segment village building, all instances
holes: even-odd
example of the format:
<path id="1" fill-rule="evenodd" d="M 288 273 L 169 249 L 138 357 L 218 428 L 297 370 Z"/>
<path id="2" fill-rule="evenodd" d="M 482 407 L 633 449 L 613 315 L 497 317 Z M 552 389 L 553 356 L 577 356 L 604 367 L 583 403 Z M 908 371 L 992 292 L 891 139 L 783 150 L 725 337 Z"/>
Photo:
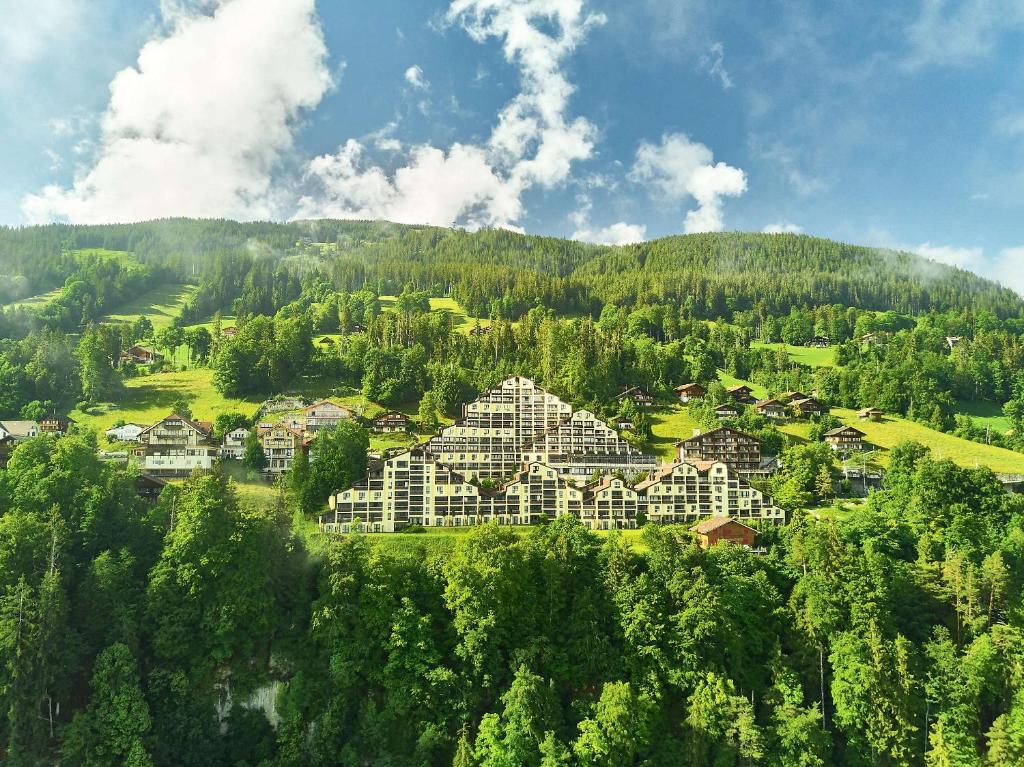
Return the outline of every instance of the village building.
<path id="1" fill-rule="evenodd" d="M 351 409 L 328 400 L 323 400 L 305 407 L 305 430 L 311 432 L 315 432 L 322 428 L 334 428 L 342 421 L 354 418 L 354 414 Z"/>
<path id="2" fill-rule="evenodd" d="M 120 363 L 133 363 L 139 365 L 150 365 L 156 363 L 161 359 L 161 355 L 154 350 L 144 346 L 136 345 L 120 353 L 119 358 Z"/>
<path id="3" fill-rule="evenodd" d="M 818 417 L 830 411 L 827 407 L 817 399 L 809 396 L 808 398 L 798 399 L 791 402 L 791 406 L 798 417 Z"/>
<path id="4" fill-rule="evenodd" d="M 266 428 L 258 429 L 258 436 L 266 461 L 264 472 L 271 475 L 279 475 L 285 473 L 291 468 L 295 457 L 299 451 L 305 449 L 303 432 L 299 429 L 295 428 L 284 423 L 279 423 Z"/>
<path id="5" fill-rule="evenodd" d="M 141 434 L 147 427 L 143 425 L 132 423 L 127 423 L 107 429 L 104 433 L 108 440 L 113 441 L 117 441 L 138 442 Z"/>
<path id="6" fill-rule="evenodd" d="M 767 418 L 775 420 L 784 420 L 788 415 L 787 406 L 775 399 L 765 399 L 757 402 L 756 408 L 759 413 Z"/>
<path id="7" fill-rule="evenodd" d="M 525 377 L 517 376 L 506 380 L 463 407 L 463 416 L 451 426 L 445 427 L 427 443 L 429 452 L 439 461 L 468 477 L 501 481 L 514 475 L 525 463 L 542 462 L 565 474 L 587 479 L 596 471 L 644 472 L 654 468 L 657 459 L 634 448 L 613 429 L 587 410 L 575 411 L 571 406 Z"/>
<path id="8" fill-rule="evenodd" d="M 856 452 L 864 450 L 867 444 L 864 441 L 865 433 L 852 426 L 846 425 L 829 431 L 823 435 L 824 441 L 834 450 L 838 452 Z"/>
<path id="9" fill-rule="evenodd" d="M 715 407 L 713 411 L 717 419 L 722 420 L 733 418 L 738 418 L 740 415 L 740 408 L 734 404 L 722 404 Z"/>
<path id="10" fill-rule="evenodd" d="M 222 337 L 226 339 L 232 339 L 236 336 L 238 332 L 238 328 L 234 326 L 228 326 L 222 328 L 221 333 Z"/>
<path id="11" fill-rule="evenodd" d="M 180 476 L 189 474 L 195 469 L 210 469 L 220 455 L 220 448 L 212 438 L 212 423 L 197 421 L 173 413 L 159 422 L 143 430 L 138 437 L 139 446 L 132 451 L 140 461 L 143 473 L 158 476 Z"/>
<path id="12" fill-rule="evenodd" d="M 595 482 L 581 486 L 552 467 L 538 462 L 528 463 L 507 482 L 493 490 L 485 490 L 460 473 L 439 462 L 423 445 L 390 457 L 352 487 L 335 493 L 328 500 L 329 510 L 320 515 L 319 526 L 323 532 L 348 533 L 358 528 L 370 532 L 392 532 L 413 524 L 425 527 L 462 527 L 494 522 L 507 525 L 524 525 L 572 514 L 592 529 L 630 529 L 640 525 L 645 516 L 657 522 L 692 521 L 711 514 L 783 524 L 785 512 L 723 463 L 688 464 L 678 463 L 655 472 L 652 478 L 632 487 L 615 475 L 607 475 Z"/>
<path id="13" fill-rule="evenodd" d="M 760 440 L 739 430 L 723 426 L 703 433 L 696 433 L 688 439 L 676 443 L 677 460 L 683 462 L 722 462 L 741 473 L 759 473 L 762 467 L 762 453 Z"/>
<path id="14" fill-rule="evenodd" d="M 815 336 L 804 345 L 809 348 L 828 348 L 831 344 L 831 339 L 826 336 Z"/>
<path id="15" fill-rule="evenodd" d="M 698 383 L 689 383 L 676 387 L 674 390 L 680 402 L 687 405 L 689 402 L 703 399 L 707 392 L 705 387 Z"/>
<path id="16" fill-rule="evenodd" d="M 875 422 L 879 422 L 883 420 L 884 415 L 884 411 L 878 408 L 873 407 L 864 409 L 858 412 L 857 415 L 861 420 L 869 420 Z"/>
<path id="17" fill-rule="evenodd" d="M 396 412 L 387 412 L 372 419 L 371 424 L 371 430 L 375 433 L 404 433 L 410 430 L 411 423 L 409 417 L 402 413 Z"/>
<path id="18" fill-rule="evenodd" d="M 614 399 L 619 402 L 629 399 L 633 401 L 636 406 L 642 408 L 649 408 L 654 405 L 655 399 L 648 391 L 639 386 L 628 386 Z"/>
<path id="19" fill-rule="evenodd" d="M 10 439 L 16 443 L 38 436 L 41 433 L 40 426 L 36 421 L 28 420 L 6 420 L 0 422 L 0 439 Z"/>
<path id="20" fill-rule="evenodd" d="M 150 475 L 142 474 L 137 477 L 135 481 L 135 490 L 137 495 L 148 503 L 156 503 L 163 489 L 167 483 L 165 480 Z"/>
<path id="21" fill-rule="evenodd" d="M 491 325 L 486 325 L 476 324 L 470 329 L 469 334 L 471 336 L 478 337 L 488 335 L 491 331 Z"/>
<path id="22" fill-rule="evenodd" d="M 809 398 L 809 395 L 799 391 L 788 391 L 781 394 L 777 399 L 781 403 L 788 405 L 800 400 L 804 400 Z"/>
<path id="23" fill-rule="evenodd" d="M 326 350 L 331 350 L 335 348 L 336 344 L 334 340 L 328 336 L 324 336 L 318 340 L 317 344 L 321 349 Z"/>
<path id="24" fill-rule="evenodd" d="M 56 436 L 61 436 L 67 433 L 74 422 L 71 418 L 61 417 L 54 415 L 50 415 L 43 418 L 39 421 L 39 432 L 42 434 L 48 434 Z"/>
<path id="25" fill-rule="evenodd" d="M 757 530 L 729 517 L 715 517 L 702 521 L 690 528 L 701 547 L 707 549 L 722 541 L 751 548 L 755 545 L 757 537 Z"/>
<path id="26" fill-rule="evenodd" d="M 632 420 L 623 418 L 619 418 L 616 422 L 616 428 L 620 431 L 633 431 L 635 428 L 635 424 Z"/>
<path id="27" fill-rule="evenodd" d="M 742 404 L 756 404 L 757 400 L 754 396 L 752 388 L 746 385 L 738 385 L 728 389 L 727 392 L 733 401 Z"/>
<path id="28" fill-rule="evenodd" d="M 239 427 L 224 434 L 221 443 L 221 457 L 226 460 L 243 460 L 245 452 L 245 444 L 251 430 L 244 427 Z"/>

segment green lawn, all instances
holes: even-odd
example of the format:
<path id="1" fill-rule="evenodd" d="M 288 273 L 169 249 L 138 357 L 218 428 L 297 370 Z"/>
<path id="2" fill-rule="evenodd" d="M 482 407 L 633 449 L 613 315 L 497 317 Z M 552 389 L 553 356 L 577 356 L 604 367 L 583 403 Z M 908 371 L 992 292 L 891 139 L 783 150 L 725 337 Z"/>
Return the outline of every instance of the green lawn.
<path id="1" fill-rule="evenodd" d="M 180 398 L 188 401 L 194 417 L 200 420 L 213 420 L 217 414 L 236 410 L 250 417 L 257 410 L 262 398 L 241 400 L 225 398 L 213 387 L 211 369 L 194 369 L 179 372 L 160 373 L 127 379 L 125 395 L 116 403 L 106 403 L 86 413 L 76 410 L 71 413 L 71 417 L 80 424 L 99 432 L 106 430 L 119 420 L 149 425 L 168 415 L 171 404 Z"/>
<path id="2" fill-rule="evenodd" d="M 651 446 L 660 459 L 667 462 L 675 461 L 676 456 L 675 443 L 693 435 L 694 429 L 699 428 L 698 424 L 691 416 L 687 407 L 682 405 L 673 405 L 670 409 L 651 412 L 652 431 L 654 436 Z"/>
<path id="3" fill-rule="evenodd" d="M 63 288 L 63 285 L 46 293 L 24 298 L 6 305 L 7 308 L 29 308 L 42 306 L 57 296 Z"/>
<path id="4" fill-rule="evenodd" d="M 774 349 L 782 348 L 786 350 L 791 360 L 798 363 L 814 368 L 821 367 L 832 367 L 836 366 L 835 358 L 837 347 L 833 346 L 822 348 L 812 348 L 783 344 L 767 344 L 760 342 L 751 342 L 751 348 Z"/>
<path id="5" fill-rule="evenodd" d="M 492 322 L 488 319 L 470 317 L 462 306 L 454 298 L 429 298 L 431 312 L 449 312 L 453 317 L 454 327 L 464 333 L 468 333 L 478 322 L 482 326 L 489 326 Z M 395 311 L 396 296 L 379 296 L 382 311 Z"/>
<path id="6" fill-rule="evenodd" d="M 179 315 L 184 304 L 198 289 L 196 285 L 182 284 L 172 284 L 160 286 L 140 295 L 131 301 L 118 307 L 116 312 L 107 315 L 103 320 L 115 323 L 132 323 L 141 315 L 147 316 L 156 330 L 170 326 L 175 318 Z"/>
<path id="7" fill-rule="evenodd" d="M 957 414 L 970 416 L 976 424 L 982 427 L 988 427 L 1003 434 L 1009 431 L 1012 427 L 1011 421 L 1003 415 L 1002 407 L 995 403 L 979 401 L 961 401 L 957 403 Z"/>

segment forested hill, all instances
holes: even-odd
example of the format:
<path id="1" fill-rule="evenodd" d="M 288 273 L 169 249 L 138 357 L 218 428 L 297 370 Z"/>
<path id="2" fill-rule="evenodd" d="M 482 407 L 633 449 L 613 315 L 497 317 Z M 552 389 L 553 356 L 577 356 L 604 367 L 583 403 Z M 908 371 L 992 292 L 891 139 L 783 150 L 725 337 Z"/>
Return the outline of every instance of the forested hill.
<path id="1" fill-rule="evenodd" d="M 675 236 L 629 246 L 599 246 L 496 229 L 475 232 L 367 221 L 302 221 L 283 224 L 173 219 L 132 224 L 99 226 L 51 226 L 0 230 L 0 304 L 52 289 L 64 283 L 70 267 L 68 252 L 91 248 L 132 252 L 141 263 L 176 271 L 182 280 L 244 280 L 257 260 L 271 274 L 283 266 L 296 273 L 319 269 L 331 273 L 338 288 L 353 290 L 369 285 L 391 293 L 409 284 L 418 289 L 441 289 L 455 297 L 472 313 L 516 318 L 538 303 L 564 313 L 598 313 L 605 303 L 628 306 L 675 300 L 688 304 L 698 317 L 730 317 L 734 311 L 755 309 L 770 314 L 786 313 L 791 306 L 841 305 L 914 314 L 934 310 L 989 310 L 1002 317 L 1022 315 L 1024 303 L 1015 293 L 974 275 L 906 253 L 848 245 L 799 234 L 727 233 Z"/>

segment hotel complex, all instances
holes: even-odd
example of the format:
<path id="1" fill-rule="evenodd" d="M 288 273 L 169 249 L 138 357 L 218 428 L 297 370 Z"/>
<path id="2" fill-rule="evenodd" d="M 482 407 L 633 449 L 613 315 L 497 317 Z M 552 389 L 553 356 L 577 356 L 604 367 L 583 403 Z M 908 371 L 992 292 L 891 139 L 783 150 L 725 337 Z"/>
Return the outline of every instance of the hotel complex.
<path id="1" fill-rule="evenodd" d="M 590 411 L 577 410 L 522 376 L 508 379 L 464 408 L 464 417 L 425 444 L 386 459 L 358 484 L 329 497 L 330 510 L 319 517 L 322 531 L 345 533 L 357 528 L 373 532 L 392 532 L 412 524 L 426 527 L 474 525 L 494 521 L 500 524 L 523 525 L 571 514 L 593 529 L 627 529 L 641 526 L 644 520 L 684 523 L 715 515 L 782 525 L 785 513 L 725 461 L 681 461 L 658 468 L 655 457 L 638 451 Z M 622 477 L 648 476 L 633 487 Z"/>

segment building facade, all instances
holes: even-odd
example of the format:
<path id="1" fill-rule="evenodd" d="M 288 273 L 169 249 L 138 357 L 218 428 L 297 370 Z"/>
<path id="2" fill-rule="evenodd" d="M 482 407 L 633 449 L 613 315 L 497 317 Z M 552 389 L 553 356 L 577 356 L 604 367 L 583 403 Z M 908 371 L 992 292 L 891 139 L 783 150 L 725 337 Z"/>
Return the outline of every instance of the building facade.
<path id="1" fill-rule="evenodd" d="M 221 454 L 223 459 L 240 460 L 244 459 L 245 449 L 245 444 L 249 434 L 249 429 L 243 427 L 239 427 L 225 434 L 222 439 L 221 448 Z"/>
<path id="2" fill-rule="evenodd" d="M 281 423 L 259 429 L 258 435 L 266 460 L 265 473 L 272 475 L 278 475 L 288 471 L 291 467 L 297 451 L 304 449 L 304 436 L 302 431 L 286 424 Z"/>
<path id="3" fill-rule="evenodd" d="M 336 427 L 342 420 L 348 420 L 355 416 L 349 408 L 327 400 L 308 405 L 305 409 L 305 429 L 310 432 L 314 432 L 320 429 Z"/>
<path id="4" fill-rule="evenodd" d="M 157 476 L 176 476 L 187 475 L 195 469 L 210 469 L 219 457 L 220 449 L 211 436 L 212 424 L 188 419 L 173 413 L 159 422 L 143 430 L 138 437 L 139 447 L 133 451 L 140 461 L 142 473 Z"/>
<path id="5" fill-rule="evenodd" d="M 763 461 L 760 441 L 752 436 L 733 428 L 723 426 L 703 433 L 696 434 L 690 438 L 676 443 L 677 460 L 691 463 L 708 461 L 725 463 L 741 473 L 757 472 L 761 470 Z"/>

